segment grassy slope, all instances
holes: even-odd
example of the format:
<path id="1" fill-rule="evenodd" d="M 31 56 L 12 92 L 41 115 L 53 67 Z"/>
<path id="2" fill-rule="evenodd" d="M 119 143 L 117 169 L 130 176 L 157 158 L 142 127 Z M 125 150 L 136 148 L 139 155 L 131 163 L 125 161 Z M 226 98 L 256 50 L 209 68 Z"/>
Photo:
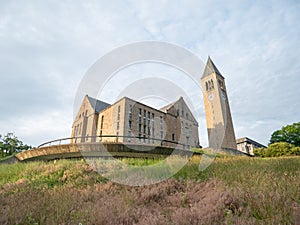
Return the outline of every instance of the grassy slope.
<path id="1" fill-rule="evenodd" d="M 238 157 L 218 158 L 203 172 L 198 171 L 200 157 L 196 156 L 191 159 L 189 163 L 172 178 L 159 184 L 142 187 L 131 187 L 113 184 L 93 171 L 92 167 L 79 160 L 62 160 L 55 162 L 34 162 L 22 164 L 0 165 L 0 224 L 54 224 L 65 223 L 76 224 L 80 222 L 84 224 L 200 224 L 224 224 L 224 222 L 231 224 L 296 224 L 300 219 L 300 157 L 275 158 L 269 159 Z M 157 161 L 134 159 L 126 159 L 125 163 L 140 165 L 148 165 Z"/>

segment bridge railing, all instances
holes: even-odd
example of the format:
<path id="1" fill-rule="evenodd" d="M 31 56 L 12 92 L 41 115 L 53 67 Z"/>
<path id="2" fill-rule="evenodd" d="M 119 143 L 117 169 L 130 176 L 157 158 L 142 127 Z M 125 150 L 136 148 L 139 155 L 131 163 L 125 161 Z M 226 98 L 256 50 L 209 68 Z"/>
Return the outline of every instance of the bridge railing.
<path id="1" fill-rule="evenodd" d="M 141 140 L 147 140 L 152 141 L 152 145 L 154 145 L 154 143 L 153 142 L 159 143 L 160 146 L 166 146 L 165 143 L 168 143 L 181 146 L 181 148 L 185 149 L 191 147 L 188 145 L 182 144 L 175 141 L 165 139 L 151 138 L 140 136 L 133 136 L 113 135 L 98 135 L 96 136 L 78 136 L 65 138 L 57 139 L 45 142 L 39 145 L 37 148 L 40 148 L 46 146 L 57 145 L 66 144 L 65 141 L 69 141 L 68 143 L 78 144 L 79 143 L 93 143 L 97 142 L 104 143 L 112 143 L 137 144 L 146 144 L 150 145 L 151 143 L 146 143 L 146 141 L 144 141 L 144 143 L 141 142 Z M 122 141 L 118 141 L 119 138 L 135 139 L 138 140 L 138 143 L 132 142 L 126 141 L 128 142 Z M 102 141 L 101 142 L 102 138 L 115 138 L 115 141 Z M 95 141 L 98 137 L 99 141 Z"/>

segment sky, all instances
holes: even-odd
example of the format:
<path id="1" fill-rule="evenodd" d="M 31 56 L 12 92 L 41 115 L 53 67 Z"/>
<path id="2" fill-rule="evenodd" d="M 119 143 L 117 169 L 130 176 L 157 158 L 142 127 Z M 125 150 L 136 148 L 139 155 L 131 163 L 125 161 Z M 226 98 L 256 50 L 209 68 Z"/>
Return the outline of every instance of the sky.
<path id="1" fill-rule="evenodd" d="M 295 0 L 277 1 L 198 1 L 170 1 L 166 0 L 156 1 L 129 0 L 93 1 L 12 1 L 0 1 L 0 135 L 12 132 L 25 143 L 35 146 L 46 141 L 70 136 L 73 118 L 73 108 L 75 96 L 81 80 L 92 65 L 101 57 L 113 49 L 130 43 L 148 40 L 168 42 L 185 48 L 197 55 L 205 63 L 209 55 L 225 78 L 236 137 L 246 136 L 263 144 L 267 145 L 273 131 L 285 125 L 300 121 L 299 109 L 300 83 L 300 2 Z M 127 73 L 120 71 L 114 82 L 119 88 L 123 79 L 131 72 L 135 76 L 153 76 L 168 77 L 168 74 L 175 73 L 172 68 L 167 69 L 156 65 L 153 69 L 145 70 L 149 65 L 132 67 Z M 207 145 L 207 138 L 202 97 L 199 93 L 199 122 L 200 142 L 203 146 Z M 106 101 L 111 101 L 119 93 L 111 92 L 107 89 Z M 187 86 L 186 90 L 192 92 L 193 86 Z M 182 79 L 178 73 L 178 83 Z"/>

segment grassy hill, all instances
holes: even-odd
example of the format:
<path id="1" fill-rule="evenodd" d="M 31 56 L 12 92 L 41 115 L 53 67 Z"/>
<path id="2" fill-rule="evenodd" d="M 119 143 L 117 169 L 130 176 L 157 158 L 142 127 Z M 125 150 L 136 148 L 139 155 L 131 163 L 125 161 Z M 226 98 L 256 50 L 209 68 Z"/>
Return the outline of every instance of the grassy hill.
<path id="1" fill-rule="evenodd" d="M 63 160 L 44 162 L 19 163 L 10 165 L 0 165 L 0 224 L 158 224 L 295 224 L 299 224 L 300 218 L 300 157 L 268 158 L 226 157 L 218 158 L 204 171 L 199 171 L 200 156 L 193 156 L 187 165 L 171 178 L 158 184 L 140 187 L 131 187 L 113 183 L 99 175 L 93 168 L 82 160 Z M 159 160 L 141 159 L 123 159 L 125 164 L 142 165 L 155 164 Z"/>

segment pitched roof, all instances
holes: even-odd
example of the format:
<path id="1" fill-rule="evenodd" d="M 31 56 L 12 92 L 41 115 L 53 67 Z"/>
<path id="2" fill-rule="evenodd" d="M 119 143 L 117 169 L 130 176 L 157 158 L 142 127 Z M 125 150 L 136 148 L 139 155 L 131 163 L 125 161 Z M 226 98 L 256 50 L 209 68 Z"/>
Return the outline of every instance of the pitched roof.
<path id="1" fill-rule="evenodd" d="M 168 109 L 169 109 L 178 101 L 174 101 L 176 102 L 173 102 L 159 109 L 161 111 L 166 113 Z"/>
<path id="2" fill-rule="evenodd" d="M 87 97 L 91 105 L 95 110 L 98 113 L 103 110 L 109 106 L 111 105 L 109 104 L 104 102 L 97 99 L 91 97 L 87 95 Z"/>
<path id="3" fill-rule="evenodd" d="M 213 62 L 209 56 L 203 73 L 202 78 L 207 76 L 213 73 L 215 73 L 219 75 L 223 78 L 224 78 L 217 68 Z"/>

